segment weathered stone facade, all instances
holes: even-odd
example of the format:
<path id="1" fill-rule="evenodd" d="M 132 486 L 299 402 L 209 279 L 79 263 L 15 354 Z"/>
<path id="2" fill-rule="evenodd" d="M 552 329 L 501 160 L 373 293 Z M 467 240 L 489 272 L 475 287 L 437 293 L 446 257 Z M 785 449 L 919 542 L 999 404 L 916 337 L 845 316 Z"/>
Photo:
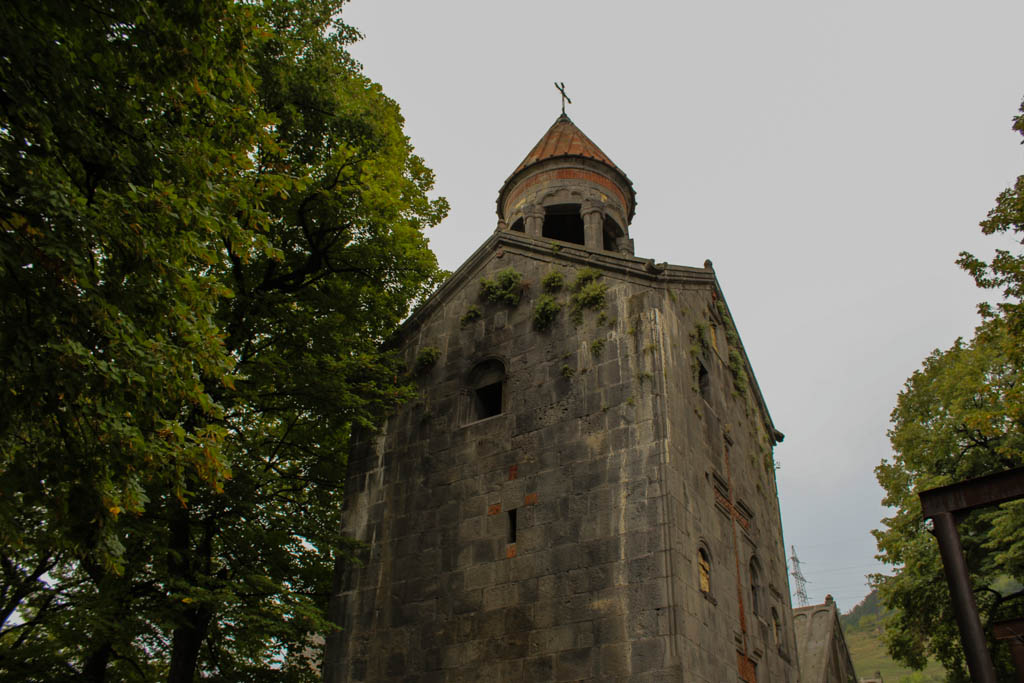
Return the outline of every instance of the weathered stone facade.
<path id="1" fill-rule="evenodd" d="M 800 665 L 801 683 L 857 683 L 857 678 L 839 619 L 839 611 L 831 595 L 827 595 L 825 603 L 816 605 L 794 608 L 794 628 Z M 860 679 L 861 683 L 882 683 L 880 673 L 874 679 Z"/>
<path id="2" fill-rule="evenodd" d="M 499 228 L 404 326 L 399 339 L 409 367 L 416 368 L 421 398 L 390 417 L 380 433 L 353 448 L 343 532 L 366 544 L 363 566 L 345 569 L 331 611 L 342 630 L 328 638 L 325 681 L 796 681 L 798 677 L 772 450 L 778 440 L 710 263 L 698 268 L 659 264 L 631 255 L 632 186 L 605 156 L 567 153 L 557 145 L 513 173 L 501 197 L 534 196 L 513 210 L 499 203 Z M 544 207 L 569 203 L 602 215 L 587 219 L 578 244 L 544 237 Z M 591 166 L 615 184 L 567 185 L 564 168 Z M 515 186 L 536 175 L 534 164 L 547 174 L 527 192 Z M 524 213 L 542 221 L 520 231 L 511 228 Z M 518 303 L 487 300 L 481 280 L 492 282 L 494 299 L 519 297 Z"/>

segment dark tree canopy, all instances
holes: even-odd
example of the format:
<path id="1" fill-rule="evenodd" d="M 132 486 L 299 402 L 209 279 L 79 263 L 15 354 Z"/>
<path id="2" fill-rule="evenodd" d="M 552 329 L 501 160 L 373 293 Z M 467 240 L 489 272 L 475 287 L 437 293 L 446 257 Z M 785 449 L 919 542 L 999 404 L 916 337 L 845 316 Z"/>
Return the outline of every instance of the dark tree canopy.
<path id="1" fill-rule="evenodd" d="M 926 532 L 917 495 L 920 491 L 1024 465 L 1024 252 L 998 251 L 990 263 L 964 253 L 957 262 L 971 273 L 980 287 L 998 289 L 1004 298 L 997 306 L 980 305 L 983 321 L 969 342 L 958 340 L 951 349 L 933 352 L 900 392 L 889 434 L 895 454 L 876 469 L 877 478 L 887 493 L 884 502 L 895 509 L 895 515 L 882 521 L 886 528 L 876 531 L 880 559 L 896 568 L 894 577 L 874 577 L 884 604 L 896 611 L 887 624 L 886 636 L 892 656 L 916 669 L 924 666 L 927 656 L 935 656 L 947 669 L 949 681 L 969 681 L 936 540 Z M 958 524 L 983 623 L 1024 614 L 1024 500 L 973 512 Z M 1003 192 L 981 227 L 986 234 L 1008 233 L 1019 243 L 1024 229 L 1024 179 L 1022 175 L 1013 187 Z M 1001 679 L 1013 679 L 1012 666 L 1006 645 L 989 640 Z M 1024 135 L 1024 116 L 1014 119 L 1014 128 Z"/>
<path id="2" fill-rule="evenodd" d="M 350 427 L 371 426 L 410 393 L 401 367 L 380 343 L 441 277 L 423 232 L 446 215 L 446 203 L 428 198 L 433 175 L 412 152 L 398 108 L 345 52 L 356 33 L 340 21 L 343 0 L 288 1 L 12 0 L 0 5 L 0 468 L 0 674 L 23 680 L 192 680 L 197 673 L 219 680 L 302 680 L 314 675 L 302 660 L 312 634 L 323 630 L 327 585 L 340 546 L 336 523 Z"/>

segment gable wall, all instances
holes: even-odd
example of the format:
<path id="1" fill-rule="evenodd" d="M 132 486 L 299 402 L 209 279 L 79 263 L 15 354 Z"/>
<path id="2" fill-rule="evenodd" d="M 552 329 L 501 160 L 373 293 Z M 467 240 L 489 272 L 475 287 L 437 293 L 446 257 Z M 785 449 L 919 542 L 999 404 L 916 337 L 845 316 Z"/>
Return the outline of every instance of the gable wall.
<path id="1" fill-rule="evenodd" d="M 489 254 L 405 333 L 404 350 L 410 368 L 426 346 L 441 352 L 436 364 L 420 376 L 421 399 L 391 416 L 381 436 L 357 448 L 350 465 L 345 533 L 370 545 L 365 568 L 349 571 L 336 615 L 344 615 L 344 647 L 327 680 L 524 681 L 603 680 L 736 680 L 738 651 L 757 655 L 759 672 L 776 671 L 771 680 L 795 680 L 785 659 L 763 642 L 757 620 L 747 624 L 744 644 L 734 555 L 747 559 L 755 546 L 764 568 L 766 601 L 789 605 L 773 472 L 764 468 L 765 418 L 752 397 L 733 397 L 726 363 L 706 357 L 717 402 L 713 411 L 696 392 L 690 331 L 700 318 L 714 316 L 713 284 L 652 276 L 639 259 L 604 257 L 596 261 L 608 286 L 604 308 L 584 311 L 578 327 L 569 318 L 569 286 L 589 255 L 571 246 L 527 248 L 529 241 L 517 237 Z M 504 412 L 498 416 L 472 422 L 467 375 L 485 357 L 497 357 L 507 366 Z M 712 471 L 723 477 L 724 453 L 714 454 L 715 430 L 729 431 L 732 486 L 755 520 L 734 545 L 730 518 L 715 501 Z M 515 308 L 479 299 L 479 279 L 512 266 L 529 286 Z M 566 289 L 554 296 L 565 306 L 548 330 L 534 330 L 532 316 L 544 276 L 555 269 L 565 274 Z M 714 560 L 714 588 L 709 600 L 699 590 L 694 551 L 705 542 Z M 508 512 L 516 508 L 517 542 L 507 543 Z M 482 319 L 462 325 L 463 315 L 475 304 Z"/>

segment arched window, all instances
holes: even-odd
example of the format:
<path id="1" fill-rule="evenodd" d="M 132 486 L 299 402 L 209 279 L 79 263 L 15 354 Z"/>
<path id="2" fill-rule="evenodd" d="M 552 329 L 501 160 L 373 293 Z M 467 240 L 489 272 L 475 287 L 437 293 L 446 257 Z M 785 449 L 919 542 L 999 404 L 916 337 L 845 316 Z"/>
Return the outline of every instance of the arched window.
<path id="1" fill-rule="evenodd" d="M 510 230 L 512 231 L 525 232 L 524 223 L 524 218 L 519 218 L 511 225 Z"/>
<path id="2" fill-rule="evenodd" d="M 705 549 L 702 547 L 698 549 L 698 556 L 697 560 L 698 564 L 699 585 L 700 591 L 707 596 L 711 596 L 711 566 L 709 556 Z"/>
<path id="3" fill-rule="evenodd" d="M 771 610 L 771 614 L 773 641 L 775 645 L 781 648 L 782 644 L 781 635 L 781 624 L 777 610 L 773 607 Z"/>
<path id="4" fill-rule="evenodd" d="M 581 208 L 580 204 L 559 204 L 544 207 L 545 214 L 543 220 L 542 233 L 543 237 L 581 245 L 585 245 L 584 223 L 580 212 Z"/>
<path id="5" fill-rule="evenodd" d="M 503 410 L 503 388 L 505 377 L 505 367 L 498 359 L 488 359 L 475 366 L 469 377 L 469 385 L 471 396 L 471 420 L 479 420 L 501 414 Z"/>
<path id="6" fill-rule="evenodd" d="M 762 611 L 762 607 L 761 603 L 763 599 L 761 573 L 759 563 L 756 557 L 751 559 L 749 568 L 752 612 L 756 616 L 760 616 Z"/>

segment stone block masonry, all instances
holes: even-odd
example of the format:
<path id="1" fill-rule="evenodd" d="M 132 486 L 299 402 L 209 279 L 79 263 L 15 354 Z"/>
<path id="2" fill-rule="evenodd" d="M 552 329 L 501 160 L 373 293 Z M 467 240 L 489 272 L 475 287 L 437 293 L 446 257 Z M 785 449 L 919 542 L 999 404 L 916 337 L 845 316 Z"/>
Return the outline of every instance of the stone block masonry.
<path id="1" fill-rule="evenodd" d="M 550 242 L 504 232 L 468 273 L 406 328 L 402 343 L 410 368 L 424 347 L 439 349 L 438 361 L 419 377 L 420 398 L 391 417 L 382 432 L 357 444 L 350 465 L 344 532 L 367 544 L 364 565 L 347 568 L 335 612 L 343 625 L 337 681 L 715 681 L 745 679 L 795 680 L 790 627 L 782 628 L 785 642 L 773 642 L 766 628 L 769 601 L 788 619 L 788 594 L 773 470 L 768 465 L 773 437 L 755 391 L 738 394 L 730 368 L 717 287 L 711 270 L 671 267 L 652 275 L 640 258 L 607 254 L 598 259 L 571 248 L 552 250 Z M 472 412 L 474 368 L 492 359 L 502 366 L 500 412 L 480 419 Z M 558 297 L 563 308 L 549 328 L 539 332 L 530 322 L 542 279 L 557 269 L 568 283 Z M 516 307 L 481 301 L 479 281 L 509 267 L 521 273 L 524 289 Z M 598 271 L 605 299 L 572 321 L 572 284 L 584 269 Z M 754 557 L 763 569 L 765 604 L 758 615 L 752 612 L 747 568 Z M 701 592 L 697 562 L 701 548 L 711 559 L 711 590 Z M 696 384 L 700 366 L 711 376 L 705 395 Z M 708 439 L 708 419 L 725 431 L 722 439 Z M 460 321 L 474 304 L 483 314 L 468 325 Z"/>
<path id="2" fill-rule="evenodd" d="M 328 683 L 363 681 L 679 682 L 794 681 L 798 678 L 772 451 L 781 436 L 774 428 L 709 261 L 695 269 L 636 258 L 629 230 L 637 197 L 626 175 L 563 113 L 506 181 L 498 195 L 498 229 L 403 326 L 396 341 L 419 385 L 420 397 L 390 416 L 380 432 L 352 444 L 342 532 L 363 544 L 358 562 L 339 562 L 329 616 L 339 629 L 328 634 L 323 676 Z"/>

